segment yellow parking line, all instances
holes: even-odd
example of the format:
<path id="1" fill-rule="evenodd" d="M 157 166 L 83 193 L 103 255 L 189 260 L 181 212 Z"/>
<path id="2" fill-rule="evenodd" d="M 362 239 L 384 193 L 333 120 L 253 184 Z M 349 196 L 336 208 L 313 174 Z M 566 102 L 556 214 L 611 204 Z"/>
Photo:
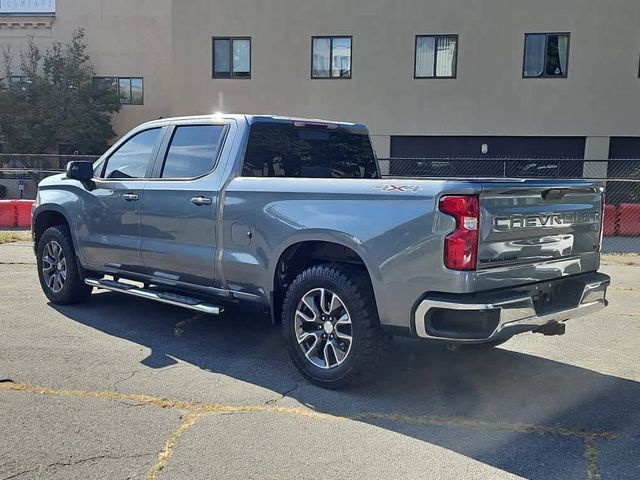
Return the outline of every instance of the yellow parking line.
<path id="1" fill-rule="evenodd" d="M 473 429 L 493 431 L 507 431 L 540 435 L 565 436 L 573 436 L 592 439 L 599 438 L 606 440 L 614 440 L 621 439 L 622 435 L 616 433 L 601 431 L 588 431 L 579 429 L 560 427 L 537 426 L 535 425 L 492 422 L 478 421 L 470 419 L 455 417 L 421 416 L 410 416 L 399 414 L 363 413 L 348 418 L 355 420 L 363 420 L 372 419 L 392 421 L 398 421 L 406 423 L 442 426 L 459 426 Z"/>
<path id="2" fill-rule="evenodd" d="M 172 457 L 174 447 L 176 443 L 196 422 L 204 413 L 191 413 L 183 415 L 180 427 L 172 433 L 167 440 L 163 449 L 158 456 L 157 462 L 152 468 L 146 478 L 146 480 L 156 480 L 159 474 L 165 467 L 168 461 Z"/>
<path id="3" fill-rule="evenodd" d="M 235 405 L 174 400 L 139 394 L 129 394 L 112 391 L 93 391 L 69 389 L 57 389 L 36 385 L 7 382 L 0 384 L 0 391 L 12 391 L 61 397 L 103 399 L 117 401 L 131 401 L 158 408 L 180 410 L 185 412 L 179 428 L 170 435 L 158 457 L 157 461 L 147 476 L 147 480 L 156 480 L 158 475 L 165 467 L 172 455 L 175 444 L 203 415 L 217 413 L 266 413 L 291 415 L 322 420 L 330 419 L 339 420 L 368 421 L 374 420 L 395 421 L 418 425 L 455 426 L 488 431 L 506 431 L 547 436 L 572 436 L 584 439 L 584 455 L 587 468 L 587 480 L 595 480 L 600 479 L 597 468 L 597 446 L 594 440 L 617 440 L 624 437 L 619 433 L 600 431 L 589 431 L 575 428 L 542 426 L 527 424 L 488 422 L 459 417 L 425 416 L 414 416 L 395 413 L 379 413 L 373 412 L 342 416 L 321 413 L 306 407 L 283 407 L 266 404 L 252 405 Z"/>
<path id="4" fill-rule="evenodd" d="M 597 465 L 598 451 L 593 437 L 586 437 L 585 440 L 585 446 L 584 444 L 585 451 L 584 455 L 587 466 L 587 480 L 601 480 L 601 476 L 598 472 Z"/>
<path id="5" fill-rule="evenodd" d="M 16 391 L 61 397 L 104 399 L 115 401 L 130 401 L 160 408 L 165 408 L 204 413 L 232 413 L 259 412 L 288 414 L 318 419 L 341 418 L 336 416 L 320 413 L 305 407 L 282 407 L 266 405 L 233 405 L 213 403 L 204 403 L 180 400 L 173 400 L 139 394 L 129 394 L 113 391 L 95 391 L 55 389 L 43 386 L 6 382 L 8 383 L 0 383 L 0 390 Z"/>
<path id="6" fill-rule="evenodd" d="M 36 385 L 12 383 L 0 383 L 0 390 L 20 391 L 29 393 L 65 397 L 105 399 L 116 401 L 131 401 L 155 407 L 181 410 L 193 413 L 272 413 L 293 415 L 316 419 L 356 420 L 377 420 L 400 421 L 405 423 L 431 425 L 451 425 L 484 430 L 499 430 L 542 435 L 574 436 L 584 438 L 600 438 L 604 440 L 615 440 L 623 437 L 619 433 L 600 431 L 591 431 L 562 427 L 552 427 L 510 423 L 488 422 L 459 417 L 425 416 L 415 416 L 393 413 L 383 413 L 369 412 L 343 416 L 321 413 L 306 407 L 284 407 L 265 404 L 251 405 L 235 405 L 174 400 L 139 394 L 129 394 L 112 391 L 93 391 L 56 389 Z"/>

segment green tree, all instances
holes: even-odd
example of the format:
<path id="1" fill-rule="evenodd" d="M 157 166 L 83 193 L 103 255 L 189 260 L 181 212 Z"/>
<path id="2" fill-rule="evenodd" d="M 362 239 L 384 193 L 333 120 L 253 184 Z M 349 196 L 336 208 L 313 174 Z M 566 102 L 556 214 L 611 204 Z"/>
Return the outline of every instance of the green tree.
<path id="1" fill-rule="evenodd" d="M 4 81 L 0 82 L 0 136 L 4 137 L 10 150 L 17 153 L 44 153 L 55 149 L 58 143 L 69 144 L 82 154 L 100 154 L 106 149 L 108 141 L 115 135 L 112 126 L 112 116 L 120 107 L 116 90 L 112 85 L 94 82 L 94 68 L 86 51 L 87 47 L 84 30 L 80 29 L 74 32 L 72 40 L 68 43 L 54 43 L 52 47 L 42 52 L 32 38 L 28 39 L 26 49 L 20 53 L 20 76 L 16 77 L 13 69 L 11 53 L 7 47 L 3 50 Z"/>

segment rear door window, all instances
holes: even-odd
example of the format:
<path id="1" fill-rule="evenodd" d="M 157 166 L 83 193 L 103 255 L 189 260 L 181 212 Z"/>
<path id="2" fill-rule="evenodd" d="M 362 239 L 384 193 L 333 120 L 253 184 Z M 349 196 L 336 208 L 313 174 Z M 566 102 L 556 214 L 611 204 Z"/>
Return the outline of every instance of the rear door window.
<path id="1" fill-rule="evenodd" d="M 378 178 L 378 173 L 374 153 L 368 136 L 350 132 L 342 128 L 331 130 L 324 128 L 297 127 L 291 124 L 257 123 L 252 125 L 244 163 L 243 176 L 254 177 L 340 178 Z"/>
<path id="2" fill-rule="evenodd" d="M 225 127 L 224 125 L 189 125 L 176 127 L 166 156 L 161 176 L 163 178 L 188 179 L 202 176 L 214 169 Z"/>
<path id="3" fill-rule="evenodd" d="M 153 160 L 159 138 L 160 138 L 161 128 L 154 128 L 138 133 L 125 142 L 118 150 L 109 157 L 106 163 L 103 177 L 107 179 L 115 179 L 144 178 L 148 168 Z"/>

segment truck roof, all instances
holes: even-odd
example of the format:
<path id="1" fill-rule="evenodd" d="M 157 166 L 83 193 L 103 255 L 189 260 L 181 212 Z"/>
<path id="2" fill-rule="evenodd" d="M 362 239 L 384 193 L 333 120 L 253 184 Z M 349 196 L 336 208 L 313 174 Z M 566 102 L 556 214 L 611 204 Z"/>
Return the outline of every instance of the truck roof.
<path id="1" fill-rule="evenodd" d="M 335 125 L 346 128 L 351 131 L 366 134 L 368 133 L 368 128 L 363 124 L 314 118 L 306 118 L 290 116 L 255 114 L 235 114 L 218 113 L 209 115 L 199 115 L 163 118 L 147 122 L 140 126 L 157 126 L 170 124 L 174 122 L 194 122 L 206 120 L 221 119 L 244 120 L 250 125 L 257 123 L 293 123 L 298 122 L 310 124 L 318 124 Z"/>

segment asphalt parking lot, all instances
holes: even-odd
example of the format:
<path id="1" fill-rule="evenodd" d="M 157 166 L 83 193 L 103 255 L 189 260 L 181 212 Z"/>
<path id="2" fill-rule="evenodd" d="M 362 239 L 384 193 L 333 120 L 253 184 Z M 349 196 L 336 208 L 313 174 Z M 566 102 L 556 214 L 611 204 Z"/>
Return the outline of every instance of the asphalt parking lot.
<path id="1" fill-rule="evenodd" d="M 55 479 L 328 478 L 427 478 L 640 479 L 640 266 L 623 258 L 608 261 L 603 270 L 613 276 L 609 308 L 599 315 L 571 322 L 562 338 L 525 334 L 490 352 L 448 351 L 442 347 L 403 339 L 396 340 L 380 382 L 344 392 L 326 391 L 307 384 L 292 368 L 276 329 L 254 312 L 233 309 L 221 319 L 107 292 L 95 293 L 88 304 L 70 307 L 49 306 L 38 285 L 33 255 L 29 243 L 0 244 L 0 480 L 39 478 Z"/>

